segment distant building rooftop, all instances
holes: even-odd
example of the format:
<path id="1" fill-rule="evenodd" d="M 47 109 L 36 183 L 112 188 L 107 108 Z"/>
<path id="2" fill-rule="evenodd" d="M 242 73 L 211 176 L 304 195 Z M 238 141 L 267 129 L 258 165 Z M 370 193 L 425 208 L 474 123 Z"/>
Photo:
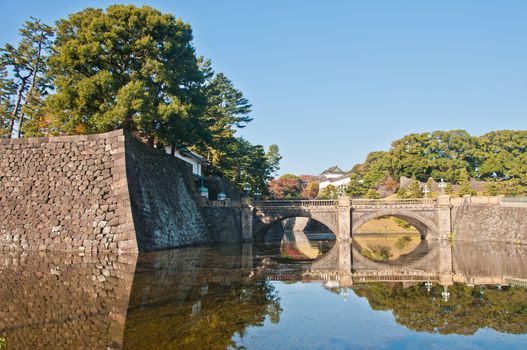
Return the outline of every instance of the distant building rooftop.
<path id="1" fill-rule="evenodd" d="M 331 167 L 322 172 L 321 175 L 325 175 L 332 174 L 336 175 L 337 174 L 346 174 L 346 172 L 341 169 L 337 166 L 332 166 L 334 167 Z"/>

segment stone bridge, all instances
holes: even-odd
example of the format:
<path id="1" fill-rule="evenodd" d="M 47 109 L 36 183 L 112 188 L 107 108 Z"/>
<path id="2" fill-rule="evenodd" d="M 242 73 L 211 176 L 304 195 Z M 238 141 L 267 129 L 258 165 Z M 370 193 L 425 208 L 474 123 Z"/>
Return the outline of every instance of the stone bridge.
<path id="1" fill-rule="evenodd" d="M 368 199 L 352 199 L 348 197 L 342 197 L 332 200 L 293 200 L 253 201 L 249 199 L 244 200 L 242 212 L 242 236 L 245 241 L 262 240 L 267 230 L 275 224 L 288 218 L 297 217 L 306 217 L 317 221 L 325 225 L 334 233 L 338 240 L 345 241 L 350 240 L 353 234 L 364 224 L 373 219 L 388 216 L 393 216 L 407 221 L 418 229 L 424 239 L 441 240 L 447 239 L 451 229 L 451 208 L 450 197 L 445 195 L 435 199 L 372 200 Z"/>

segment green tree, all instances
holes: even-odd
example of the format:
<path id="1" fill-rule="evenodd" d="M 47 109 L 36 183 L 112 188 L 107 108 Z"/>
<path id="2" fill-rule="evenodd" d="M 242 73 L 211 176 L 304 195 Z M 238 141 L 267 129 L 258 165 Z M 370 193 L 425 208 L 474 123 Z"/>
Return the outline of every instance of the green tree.
<path id="1" fill-rule="evenodd" d="M 380 199 L 380 196 L 377 190 L 375 189 L 369 189 L 365 195 L 364 194 L 364 198 L 371 199 Z"/>
<path id="2" fill-rule="evenodd" d="M 472 187 L 468 173 L 466 171 L 462 171 L 460 177 L 460 186 L 458 191 L 458 195 L 460 196 L 467 195 L 476 195 L 476 191 L 472 189 Z"/>
<path id="3" fill-rule="evenodd" d="M 222 72 L 210 78 L 204 90 L 206 95 L 207 103 L 202 120 L 206 129 L 194 145 L 195 150 L 203 154 L 207 154 L 211 165 L 208 171 L 211 174 L 221 176 L 224 169 L 225 157 L 229 157 L 229 150 L 235 140 L 235 134 L 237 129 L 245 127 L 245 125 L 253 119 L 248 115 L 251 111 L 251 106 L 246 98 L 244 98 L 242 92 L 236 89 L 233 83 Z"/>
<path id="4" fill-rule="evenodd" d="M 10 127 L 12 118 L 12 113 L 13 105 L 11 97 L 13 96 L 16 90 L 14 86 L 13 82 L 8 76 L 8 72 L 5 65 L 0 61 L 0 137 L 6 137 L 11 135 L 11 131 Z"/>
<path id="5" fill-rule="evenodd" d="M 420 184 L 418 180 L 414 178 L 409 186 L 407 194 L 409 198 L 421 198 L 424 196 L 423 195 Z"/>
<path id="6" fill-rule="evenodd" d="M 279 152 L 279 148 L 277 144 L 274 144 L 270 145 L 266 154 L 266 157 L 269 169 L 269 173 L 274 176 L 276 173 L 280 168 L 279 164 L 282 158 L 282 157 Z M 318 190 L 318 185 L 317 188 Z"/>
<path id="7" fill-rule="evenodd" d="M 426 183 L 426 185 L 429 191 L 430 191 L 429 195 L 431 196 L 432 193 L 434 188 L 434 179 L 431 177 L 429 177 Z"/>
<path id="8" fill-rule="evenodd" d="M 146 6 L 140 8 L 130 5 L 112 5 L 105 10 L 88 8 L 57 22 L 57 36 L 53 54 L 49 60 L 50 70 L 55 80 L 56 94 L 50 96 L 47 102 L 53 116 L 54 128 L 68 134 L 102 132 L 124 127 L 133 130 L 150 144 L 158 143 L 190 145 L 198 141 L 207 128 L 201 117 L 206 106 L 206 98 L 203 85 L 210 71 L 206 61 L 197 57 L 191 43 L 192 31 L 189 25 L 169 14 L 165 14 Z"/>
<path id="9" fill-rule="evenodd" d="M 26 22 L 20 30 L 20 35 L 21 39 L 17 47 L 7 43 L 4 48 L 0 49 L 0 58 L 2 67 L 8 67 L 12 77 L 11 81 L 8 88 L 9 93 L 12 97 L 13 102 L 7 130 L 8 137 L 12 136 L 16 121 L 18 124 L 18 137 L 22 136 L 23 125 L 32 104 L 41 102 L 40 96 L 47 93 L 50 81 L 48 75 L 46 62 L 51 48 L 51 39 L 53 35 L 53 28 L 43 23 L 38 19 L 31 17 L 31 20 Z M 2 111 L 5 120 L 6 109 Z M 6 80 L 5 75 L 1 79 Z"/>
<path id="10" fill-rule="evenodd" d="M 368 191 L 369 188 L 363 179 L 359 175 L 355 173 L 351 173 L 350 176 L 350 181 L 346 188 L 346 194 L 353 197 L 361 197 L 365 195 Z"/>
<path id="11" fill-rule="evenodd" d="M 318 198 L 321 199 L 330 199 L 337 198 L 338 195 L 337 190 L 335 186 L 330 184 L 331 185 L 328 185 L 321 190 L 319 192 Z"/>
<path id="12" fill-rule="evenodd" d="M 486 186 L 485 194 L 489 196 L 494 196 L 498 195 L 499 191 L 499 188 L 497 183 L 493 181 L 487 183 Z"/>
<path id="13" fill-rule="evenodd" d="M 412 197 L 409 194 L 407 189 L 401 187 L 401 188 L 398 189 L 397 194 L 397 198 L 400 199 L 407 199 Z"/>

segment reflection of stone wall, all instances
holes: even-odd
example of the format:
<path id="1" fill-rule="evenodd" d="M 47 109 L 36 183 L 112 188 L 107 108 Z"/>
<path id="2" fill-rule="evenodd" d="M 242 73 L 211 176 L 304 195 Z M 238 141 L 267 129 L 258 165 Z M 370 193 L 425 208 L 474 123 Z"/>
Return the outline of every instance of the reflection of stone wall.
<path id="1" fill-rule="evenodd" d="M 452 249 L 453 269 L 455 273 L 462 274 L 469 278 L 472 277 L 495 277 L 500 278 L 504 276 L 510 276 L 520 278 L 527 278 L 527 261 L 525 258 L 527 255 L 527 246 L 492 242 L 454 242 Z"/>
<path id="2" fill-rule="evenodd" d="M 452 231 L 456 240 L 479 241 L 496 241 L 518 243 L 527 243 L 527 208 L 515 207 L 507 207 L 500 205 L 480 205 L 471 203 L 467 205 L 455 206 L 452 209 Z"/>
<path id="3" fill-rule="evenodd" d="M 6 253 L 0 257 L 0 336 L 6 338 L 9 349 L 116 349 L 122 347 L 124 327 L 135 266 L 136 256 L 120 255 L 81 256 L 70 254 L 39 255 L 35 252 Z"/>

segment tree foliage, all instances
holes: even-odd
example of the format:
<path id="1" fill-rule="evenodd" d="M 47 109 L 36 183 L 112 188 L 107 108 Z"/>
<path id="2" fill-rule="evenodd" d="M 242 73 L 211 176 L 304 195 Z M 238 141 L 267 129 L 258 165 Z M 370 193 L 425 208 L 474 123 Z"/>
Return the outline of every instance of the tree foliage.
<path id="1" fill-rule="evenodd" d="M 43 23 L 38 19 L 31 17 L 30 21 L 26 21 L 19 31 L 21 39 L 17 47 L 7 43 L 0 51 L 0 112 L 2 116 L 1 127 L 5 136 L 11 137 L 17 125 L 18 131 L 16 136 L 21 137 L 24 127 L 24 122 L 29 118 L 42 118 L 41 114 L 35 115 L 41 111 L 42 96 L 46 95 L 50 87 L 50 79 L 48 72 L 47 61 L 51 51 L 51 39 L 53 35 L 53 28 Z"/>
<path id="2" fill-rule="evenodd" d="M 171 14 L 166 14 L 147 6 L 113 5 L 104 10 L 88 8 L 58 21 L 54 29 L 35 19 L 27 22 L 21 30 L 22 39 L 17 47 L 8 44 L 1 50 L 0 71 L 0 135 L 10 136 L 17 123 L 27 136 L 85 134 L 103 132 L 124 128 L 152 146 L 184 146 L 206 157 L 211 162 L 205 173 L 225 177 L 240 189 L 250 184 L 252 191 L 267 192 L 266 184 L 278 170 L 281 157 L 277 145 L 271 145 L 266 153 L 262 145 L 254 145 L 237 135 L 237 131 L 251 121 L 251 104 L 223 73 L 214 73 L 210 61 L 196 54 L 191 26 Z M 53 33 L 56 39 L 51 42 Z"/>
<path id="3" fill-rule="evenodd" d="M 393 142 L 389 152 L 374 152 L 370 153 L 364 163 L 354 166 L 351 173 L 351 182 L 348 191 L 351 195 L 363 196 L 369 188 L 378 188 L 389 176 L 397 180 L 402 176 L 413 178 L 423 182 L 431 179 L 438 181 L 442 178 L 449 184 L 465 185 L 464 193 L 475 193 L 467 188 L 467 176 L 469 183 L 471 178 L 481 181 L 497 181 L 498 193 L 502 194 L 511 193 L 521 194 L 527 191 L 527 131 L 523 130 L 519 131 L 503 130 L 490 132 L 481 136 L 473 136 L 462 130 L 451 131 L 435 131 L 431 133 L 411 134 Z M 363 181 L 358 187 L 357 179 Z"/>
<path id="4" fill-rule="evenodd" d="M 300 199 L 303 190 L 302 185 L 302 180 L 297 176 L 290 174 L 285 174 L 276 179 L 274 179 L 269 182 L 269 191 L 273 198 L 278 199 Z"/>
<path id="5" fill-rule="evenodd" d="M 365 297 L 374 310 L 392 310 L 397 322 L 413 330 L 444 334 L 473 334 L 481 328 L 491 328 L 497 331 L 518 334 L 525 333 L 527 329 L 527 315 L 525 308 L 527 301 L 527 291 L 520 288 L 507 288 L 503 290 L 487 287 L 484 294 L 480 293 L 480 287 L 455 284 L 448 288 L 451 295 L 449 302 L 443 302 L 441 298 L 442 286 L 434 285 L 429 295 L 421 284 L 407 288 L 403 288 L 402 284 L 394 284 L 372 283 L 365 286 L 361 286 L 353 290 L 358 296 Z"/>

